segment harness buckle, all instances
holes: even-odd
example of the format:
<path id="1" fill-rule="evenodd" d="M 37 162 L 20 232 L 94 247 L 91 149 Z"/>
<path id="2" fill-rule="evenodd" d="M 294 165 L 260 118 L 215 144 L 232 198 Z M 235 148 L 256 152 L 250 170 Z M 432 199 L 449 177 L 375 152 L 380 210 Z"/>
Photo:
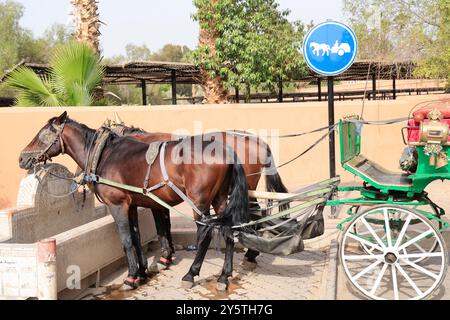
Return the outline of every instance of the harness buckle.
<path id="1" fill-rule="evenodd" d="M 84 177 L 83 177 L 85 182 L 88 183 L 97 183 L 98 181 L 98 177 L 94 174 L 87 174 L 89 175 L 84 175 Z"/>

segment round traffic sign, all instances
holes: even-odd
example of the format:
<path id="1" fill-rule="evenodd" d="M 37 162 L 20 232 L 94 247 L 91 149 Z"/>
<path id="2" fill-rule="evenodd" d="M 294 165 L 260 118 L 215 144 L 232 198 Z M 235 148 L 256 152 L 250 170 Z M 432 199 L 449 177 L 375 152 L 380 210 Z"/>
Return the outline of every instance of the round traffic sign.
<path id="1" fill-rule="evenodd" d="M 350 67 L 356 58 L 358 47 L 357 39 L 353 30 L 348 26 L 342 23 L 333 21 L 328 21 L 317 25 L 309 31 L 305 38 L 303 45 L 303 53 L 306 63 L 313 71 L 326 76 L 333 76 L 341 73 Z"/>

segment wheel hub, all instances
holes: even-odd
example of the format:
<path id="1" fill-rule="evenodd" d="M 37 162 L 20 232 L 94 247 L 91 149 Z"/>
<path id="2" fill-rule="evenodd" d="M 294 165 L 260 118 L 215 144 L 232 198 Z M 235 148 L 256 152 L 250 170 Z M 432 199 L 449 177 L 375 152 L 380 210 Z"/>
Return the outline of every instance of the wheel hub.
<path id="1" fill-rule="evenodd" d="M 385 254 L 384 258 L 386 263 L 391 264 L 393 264 L 397 262 L 398 258 L 396 254 L 392 252 L 389 252 Z"/>

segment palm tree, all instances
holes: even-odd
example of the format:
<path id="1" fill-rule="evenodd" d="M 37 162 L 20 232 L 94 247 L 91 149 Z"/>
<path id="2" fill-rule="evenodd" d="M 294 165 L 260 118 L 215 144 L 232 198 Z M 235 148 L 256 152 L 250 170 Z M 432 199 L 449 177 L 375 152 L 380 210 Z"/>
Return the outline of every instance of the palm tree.
<path id="1" fill-rule="evenodd" d="M 71 4 L 72 4 L 74 8 L 75 28 L 75 32 L 74 36 L 77 41 L 88 44 L 92 48 L 96 54 L 100 54 L 99 41 L 100 31 L 100 27 L 101 21 L 99 20 L 98 7 L 98 0 L 71 0 Z"/>
<path id="2" fill-rule="evenodd" d="M 102 82 L 104 74 L 104 67 L 98 55 L 86 44 L 77 42 L 73 42 L 56 49 L 50 61 L 49 73 L 41 78 L 30 68 L 22 66 L 18 67 L 11 72 L 6 80 L 6 84 L 11 87 L 18 90 L 18 96 L 16 100 L 16 106 L 87 106 L 92 105 L 95 101 L 94 92 Z"/>
<path id="3" fill-rule="evenodd" d="M 212 76 L 208 71 L 203 68 L 200 69 L 200 74 L 202 82 L 202 87 L 204 92 L 205 102 L 214 104 L 227 103 L 227 97 L 228 93 L 224 86 L 220 76 Z M 200 16 L 199 21 L 200 28 L 199 31 L 199 42 L 198 44 L 200 48 L 206 48 L 209 55 L 213 58 L 216 54 L 216 42 L 218 35 L 213 18 L 203 22 Z M 212 0 L 206 3 L 199 2 L 196 3 L 198 10 L 204 10 L 203 5 L 209 9 L 214 10 L 219 0 Z"/>

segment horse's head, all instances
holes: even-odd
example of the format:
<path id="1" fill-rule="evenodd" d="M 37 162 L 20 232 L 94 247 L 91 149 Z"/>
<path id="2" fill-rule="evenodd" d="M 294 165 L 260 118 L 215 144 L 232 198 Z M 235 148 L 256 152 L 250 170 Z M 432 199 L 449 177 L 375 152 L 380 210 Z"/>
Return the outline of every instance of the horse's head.
<path id="1" fill-rule="evenodd" d="M 28 170 L 38 163 L 44 162 L 64 152 L 64 144 L 62 140 L 62 135 L 67 118 L 67 112 L 65 111 L 58 117 L 51 118 L 45 125 L 22 151 L 19 158 L 19 164 L 20 168 Z"/>

